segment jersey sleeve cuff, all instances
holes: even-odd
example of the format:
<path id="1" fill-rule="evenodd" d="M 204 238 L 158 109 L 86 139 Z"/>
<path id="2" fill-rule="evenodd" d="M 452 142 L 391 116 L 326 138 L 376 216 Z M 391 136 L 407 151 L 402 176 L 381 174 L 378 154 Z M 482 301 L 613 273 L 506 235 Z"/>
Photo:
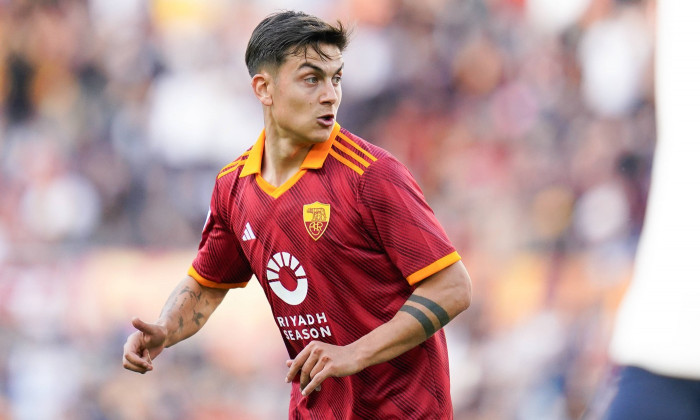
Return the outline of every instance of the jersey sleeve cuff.
<path id="1" fill-rule="evenodd" d="M 449 266 L 458 261 L 461 260 L 461 256 L 455 251 L 441 258 L 429 265 L 413 273 L 406 278 L 409 284 L 413 285 L 430 276 Z"/>
<path id="2" fill-rule="evenodd" d="M 204 278 L 195 270 L 193 266 L 190 266 L 188 270 L 188 275 L 195 279 L 197 282 L 206 287 L 221 289 L 227 289 L 245 287 L 248 282 L 232 283 L 218 283 Z"/>

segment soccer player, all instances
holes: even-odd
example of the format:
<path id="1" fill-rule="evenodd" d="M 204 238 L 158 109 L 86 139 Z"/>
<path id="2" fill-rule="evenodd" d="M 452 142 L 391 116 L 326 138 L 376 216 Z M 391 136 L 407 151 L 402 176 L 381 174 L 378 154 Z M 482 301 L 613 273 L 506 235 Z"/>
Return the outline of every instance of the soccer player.
<path id="1" fill-rule="evenodd" d="M 700 129 L 697 113 L 700 108 L 700 55 L 696 52 L 700 41 L 700 2 L 659 1 L 657 18 L 656 93 L 658 132 L 647 212 L 636 258 L 634 276 L 618 312 L 610 347 L 610 357 L 620 368 L 615 395 L 603 418 L 607 420 L 694 420 L 700 418 L 700 206 L 700 166 L 697 161 L 700 153 Z"/>
<path id="2" fill-rule="evenodd" d="M 253 91 L 264 109 L 264 130 L 252 147 L 218 173 L 198 253 L 184 280 L 176 287 L 155 324 L 133 319 L 136 330 L 124 344 L 123 366 L 141 374 L 153 369 L 153 359 L 165 349 L 199 331 L 230 288 L 244 287 L 254 274 L 264 291 L 289 354 L 286 381 L 292 383 L 289 418 L 340 419 L 355 418 L 452 419 L 447 349 L 443 327 L 471 304 L 471 285 L 467 271 L 408 170 L 387 152 L 348 132 L 335 121 L 341 100 L 342 54 L 348 35 L 340 22 L 335 27 L 307 14 L 286 11 L 266 17 L 254 30 L 245 54 Z"/>

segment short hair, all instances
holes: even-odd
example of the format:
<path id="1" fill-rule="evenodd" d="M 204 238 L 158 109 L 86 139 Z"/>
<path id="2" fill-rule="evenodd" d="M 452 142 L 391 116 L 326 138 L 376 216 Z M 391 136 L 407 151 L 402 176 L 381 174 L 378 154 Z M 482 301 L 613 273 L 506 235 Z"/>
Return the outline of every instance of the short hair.
<path id="1" fill-rule="evenodd" d="M 268 16 L 260 22 L 253 32 L 246 48 L 245 61 L 251 78 L 263 68 L 269 66 L 274 72 L 282 65 L 287 56 L 303 53 L 310 47 L 323 59 L 330 59 L 328 55 L 321 50 L 321 44 L 328 44 L 336 46 L 342 53 L 348 42 L 348 32 L 341 22 L 337 21 L 337 26 L 333 26 L 316 17 L 302 12 L 288 11 L 282 11 Z"/>

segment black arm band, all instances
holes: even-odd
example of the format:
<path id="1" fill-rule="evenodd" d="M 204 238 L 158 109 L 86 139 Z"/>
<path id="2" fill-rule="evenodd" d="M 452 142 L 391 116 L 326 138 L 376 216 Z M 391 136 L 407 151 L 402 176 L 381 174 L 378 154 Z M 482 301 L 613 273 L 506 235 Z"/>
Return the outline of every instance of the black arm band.
<path id="1" fill-rule="evenodd" d="M 431 300 L 424 297 L 415 295 L 411 295 L 407 300 L 418 303 L 424 306 L 432 312 L 433 312 L 438 319 L 440 323 L 441 328 L 445 326 L 450 320 L 448 313 L 439 305 L 435 302 Z"/>
<path id="2" fill-rule="evenodd" d="M 435 329 L 433 324 L 427 316 L 427 315 L 420 310 L 412 306 L 405 305 L 400 308 L 400 311 L 403 311 L 411 315 L 418 320 L 421 324 L 424 330 L 427 337 L 429 337 L 435 333 Z"/>

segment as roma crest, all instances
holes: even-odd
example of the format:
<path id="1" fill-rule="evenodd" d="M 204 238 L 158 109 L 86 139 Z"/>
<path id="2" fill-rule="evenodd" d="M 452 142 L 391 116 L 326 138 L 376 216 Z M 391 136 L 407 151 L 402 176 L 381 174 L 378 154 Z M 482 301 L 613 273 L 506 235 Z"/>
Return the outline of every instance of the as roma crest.
<path id="1" fill-rule="evenodd" d="M 317 201 L 311 204 L 307 204 L 303 206 L 303 218 L 306 229 L 309 234 L 314 240 L 318 240 L 324 233 L 328 225 L 330 217 L 330 204 L 324 204 Z"/>

